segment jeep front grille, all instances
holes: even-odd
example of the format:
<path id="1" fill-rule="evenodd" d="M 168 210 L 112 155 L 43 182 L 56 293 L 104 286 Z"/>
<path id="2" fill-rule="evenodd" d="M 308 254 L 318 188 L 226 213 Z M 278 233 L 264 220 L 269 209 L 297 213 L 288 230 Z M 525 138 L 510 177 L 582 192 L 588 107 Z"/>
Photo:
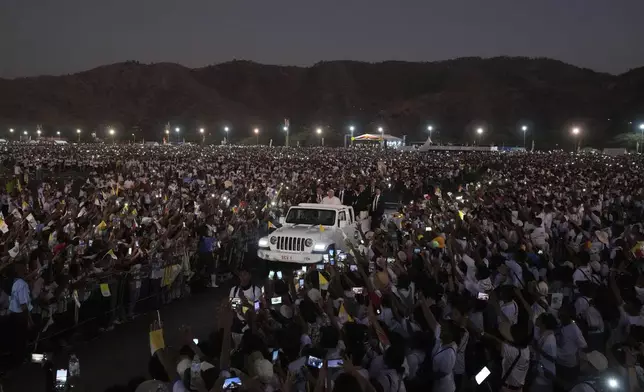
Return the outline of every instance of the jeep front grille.
<path id="1" fill-rule="evenodd" d="M 305 238 L 278 236 L 277 239 L 277 244 L 276 246 L 278 250 L 303 252 L 305 247 L 304 242 L 305 244 Z"/>

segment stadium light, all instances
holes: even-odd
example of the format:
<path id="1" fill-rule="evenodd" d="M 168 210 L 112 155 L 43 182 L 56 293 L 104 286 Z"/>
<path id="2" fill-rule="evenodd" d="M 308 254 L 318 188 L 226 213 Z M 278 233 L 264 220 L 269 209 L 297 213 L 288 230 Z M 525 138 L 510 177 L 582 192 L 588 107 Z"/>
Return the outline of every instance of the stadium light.
<path id="1" fill-rule="evenodd" d="M 355 129 L 355 128 L 352 124 L 349 128 L 350 132 L 353 133 Z"/>
<path id="2" fill-rule="evenodd" d="M 287 132 L 289 129 L 289 127 L 287 126 L 283 126 L 283 130 Z"/>
<path id="3" fill-rule="evenodd" d="M 55 132 L 57 133 L 57 136 L 60 136 L 61 132 L 60 134 L 60 131 Z"/>
<path id="4" fill-rule="evenodd" d="M 37 133 L 37 134 L 39 138 L 41 134 L 41 130 L 39 129 L 38 128 Z"/>
<path id="5" fill-rule="evenodd" d="M 204 128 L 200 128 L 199 132 L 202 134 L 205 132 Z"/>
<path id="6" fill-rule="evenodd" d="M 176 133 L 179 133 L 180 132 L 180 128 L 178 127 L 176 127 L 175 130 Z"/>
<path id="7" fill-rule="evenodd" d="M 255 134 L 258 134 L 259 133 L 259 129 L 257 128 L 255 128 L 254 131 Z"/>
<path id="8" fill-rule="evenodd" d="M 573 130 L 572 131 L 573 135 L 577 135 L 581 132 L 579 127 L 575 127 L 571 129 Z"/>
<path id="9" fill-rule="evenodd" d="M 225 128 L 224 126 L 224 130 L 227 134 L 229 132 L 229 128 L 227 125 Z"/>
<path id="10" fill-rule="evenodd" d="M 383 133 L 384 130 L 383 127 L 378 127 L 378 131 L 381 133 Z"/>
<path id="11" fill-rule="evenodd" d="M 317 128 L 316 131 L 316 132 L 319 136 L 322 132 L 322 129 L 321 128 Z"/>
<path id="12" fill-rule="evenodd" d="M 525 126 L 521 126 L 523 127 L 521 128 L 523 132 L 526 132 L 528 129 L 528 127 L 524 125 Z"/>
<path id="13" fill-rule="evenodd" d="M 24 135 L 28 135 L 28 131 L 25 130 L 24 133 Z"/>
<path id="14" fill-rule="evenodd" d="M 478 135 L 479 135 L 483 134 L 484 130 L 482 127 L 478 127 L 476 131 Z"/>
<path id="15" fill-rule="evenodd" d="M 115 130 L 113 129 L 109 129 L 109 134 L 113 136 L 115 134 Z"/>
<path id="16" fill-rule="evenodd" d="M 643 131 L 644 133 L 644 123 L 643 123 L 639 125 L 639 129 Z"/>
<path id="17" fill-rule="evenodd" d="M 433 130 L 433 126 L 429 125 L 428 127 L 427 125 L 427 130 L 431 133 Z"/>
<path id="18" fill-rule="evenodd" d="M 254 128 L 254 132 L 256 136 L 256 143 L 258 146 L 259 142 L 259 128 Z"/>
<path id="19" fill-rule="evenodd" d="M 9 131 L 11 132 L 9 133 L 14 133 L 14 129 L 12 128 L 11 127 Z"/>

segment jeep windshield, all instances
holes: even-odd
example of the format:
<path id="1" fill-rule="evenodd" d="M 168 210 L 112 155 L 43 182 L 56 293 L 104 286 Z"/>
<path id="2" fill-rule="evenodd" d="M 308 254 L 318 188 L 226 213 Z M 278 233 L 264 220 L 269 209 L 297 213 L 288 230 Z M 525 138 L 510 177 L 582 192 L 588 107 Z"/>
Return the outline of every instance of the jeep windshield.
<path id="1" fill-rule="evenodd" d="M 288 213 L 286 219 L 286 223 L 292 224 L 315 225 L 320 225 L 331 226 L 335 225 L 336 211 L 333 210 L 319 209 L 291 208 Z"/>

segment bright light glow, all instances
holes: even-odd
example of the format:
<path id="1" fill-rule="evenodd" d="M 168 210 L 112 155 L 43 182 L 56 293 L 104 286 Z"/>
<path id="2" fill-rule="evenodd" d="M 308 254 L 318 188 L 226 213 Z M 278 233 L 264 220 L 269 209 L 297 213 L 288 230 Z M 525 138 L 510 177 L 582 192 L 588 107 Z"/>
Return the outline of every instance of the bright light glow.
<path id="1" fill-rule="evenodd" d="M 433 131 L 433 126 L 429 125 L 427 128 L 427 129 L 429 132 Z"/>
<path id="2" fill-rule="evenodd" d="M 179 133 L 180 132 L 180 128 L 178 127 L 176 127 L 175 130 L 175 132 Z"/>
<path id="3" fill-rule="evenodd" d="M 607 381 L 607 383 L 609 387 L 614 389 L 618 387 L 619 385 L 618 381 L 614 378 L 609 378 Z"/>
<path id="4" fill-rule="evenodd" d="M 572 132 L 574 135 L 578 135 L 580 132 L 580 128 L 576 127 L 575 126 L 572 130 Z"/>
<path id="5" fill-rule="evenodd" d="M 317 134 L 321 134 L 322 133 L 322 129 L 321 128 L 317 128 L 316 131 Z"/>
<path id="6" fill-rule="evenodd" d="M 25 129 L 24 134 L 25 135 L 29 134 L 28 133 Z"/>
<path id="7" fill-rule="evenodd" d="M 286 131 L 288 131 L 289 127 L 288 129 L 288 126 L 283 126 L 283 130 Z"/>
<path id="8" fill-rule="evenodd" d="M 314 246 L 314 251 L 322 251 L 326 250 L 327 246 L 326 244 L 322 243 L 316 243 Z"/>
<path id="9" fill-rule="evenodd" d="M 41 134 L 41 130 L 37 130 L 37 134 L 40 135 Z"/>
<path id="10" fill-rule="evenodd" d="M 254 131 L 255 134 L 258 134 L 259 133 L 259 129 L 257 128 L 255 128 Z"/>
<path id="11" fill-rule="evenodd" d="M 229 131 L 229 127 L 225 126 L 227 127 L 224 127 L 224 131 L 227 132 Z"/>
<path id="12" fill-rule="evenodd" d="M 479 129 L 478 127 L 476 131 L 478 135 L 482 134 L 484 132 L 483 128 L 479 127 Z"/>
<path id="13" fill-rule="evenodd" d="M 349 128 L 352 133 L 355 129 L 355 127 L 354 126 L 350 126 Z"/>
<path id="14" fill-rule="evenodd" d="M 79 134 L 81 133 L 81 129 L 77 129 L 76 131 L 78 135 Z"/>
<path id="15" fill-rule="evenodd" d="M 205 132 L 204 128 L 200 128 L 199 132 L 203 134 Z"/>
<path id="16" fill-rule="evenodd" d="M 644 131 L 644 123 L 642 123 L 641 125 L 640 123 L 639 129 L 643 131 Z"/>
<path id="17" fill-rule="evenodd" d="M 380 133 L 383 133 L 383 127 L 379 127 L 378 130 Z"/>
<path id="18" fill-rule="evenodd" d="M 109 134 L 113 136 L 115 134 L 115 130 L 114 129 L 110 129 L 109 132 Z"/>
<path id="19" fill-rule="evenodd" d="M 528 127 L 524 125 L 523 127 L 522 125 L 522 131 L 524 131 L 524 132 L 528 130 Z"/>
<path id="20" fill-rule="evenodd" d="M 166 134 L 169 134 L 170 132 L 167 128 L 165 131 Z"/>
<path id="21" fill-rule="evenodd" d="M 57 131 L 57 135 L 60 136 L 60 131 Z"/>
<path id="22" fill-rule="evenodd" d="M 9 133 L 13 133 L 14 131 L 14 130 L 12 127 L 9 131 L 11 132 Z"/>

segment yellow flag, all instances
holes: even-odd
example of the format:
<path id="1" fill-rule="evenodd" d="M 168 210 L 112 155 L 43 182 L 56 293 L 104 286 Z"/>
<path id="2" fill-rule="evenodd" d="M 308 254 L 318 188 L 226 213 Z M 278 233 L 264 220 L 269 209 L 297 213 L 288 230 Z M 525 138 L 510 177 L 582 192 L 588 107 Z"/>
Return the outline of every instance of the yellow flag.
<path id="1" fill-rule="evenodd" d="M 29 204 L 25 201 L 23 201 L 22 204 L 22 208 L 23 210 L 29 207 Z"/>
<path id="2" fill-rule="evenodd" d="M 320 225 L 319 228 L 320 232 L 324 232 L 325 231 L 325 227 L 322 225 Z"/>
<path id="3" fill-rule="evenodd" d="M 100 285 L 100 289 L 103 297 L 110 297 L 111 295 L 110 288 L 109 290 L 109 285 L 106 283 L 101 283 Z"/>
<path id="4" fill-rule="evenodd" d="M 461 209 L 460 211 L 459 209 L 458 214 L 461 220 L 463 220 L 463 219 L 465 215 L 465 211 L 464 213 Z"/>
<path id="5" fill-rule="evenodd" d="M 319 281 L 319 285 L 320 289 L 327 289 L 329 284 L 328 280 L 324 277 L 322 273 L 318 272 Z"/>
<path id="6" fill-rule="evenodd" d="M 107 253 L 111 258 L 116 260 L 117 258 L 117 257 L 114 252 L 113 249 L 110 249 Z"/>
<path id="7" fill-rule="evenodd" d="M 344 303 L 341 303 L 340 306 L 338 318 L 342 323 L 349 322 L 354 322 L 354 319 L 349 315 L 344 306 Z"/>
<path id="8" fill-rule="evenodd" d="M 101 221 L 97 227 L 99 231 L 105 230 L 107 227 L 107 225 L 104 220 L 102 221 Z"/>
<path id="9" fill-rule="evenodd" d="M 271 229 L 271 228 L 275 228 L 275 227 L 270 220 L 269 222 L 268 220 L 268 228 Z"/>
<path id="10" fill-rule="evenodd" d="M 136 209 L 133 209 L 131 212 L 132 215 L 136 216 L 138 213 Z"/>

